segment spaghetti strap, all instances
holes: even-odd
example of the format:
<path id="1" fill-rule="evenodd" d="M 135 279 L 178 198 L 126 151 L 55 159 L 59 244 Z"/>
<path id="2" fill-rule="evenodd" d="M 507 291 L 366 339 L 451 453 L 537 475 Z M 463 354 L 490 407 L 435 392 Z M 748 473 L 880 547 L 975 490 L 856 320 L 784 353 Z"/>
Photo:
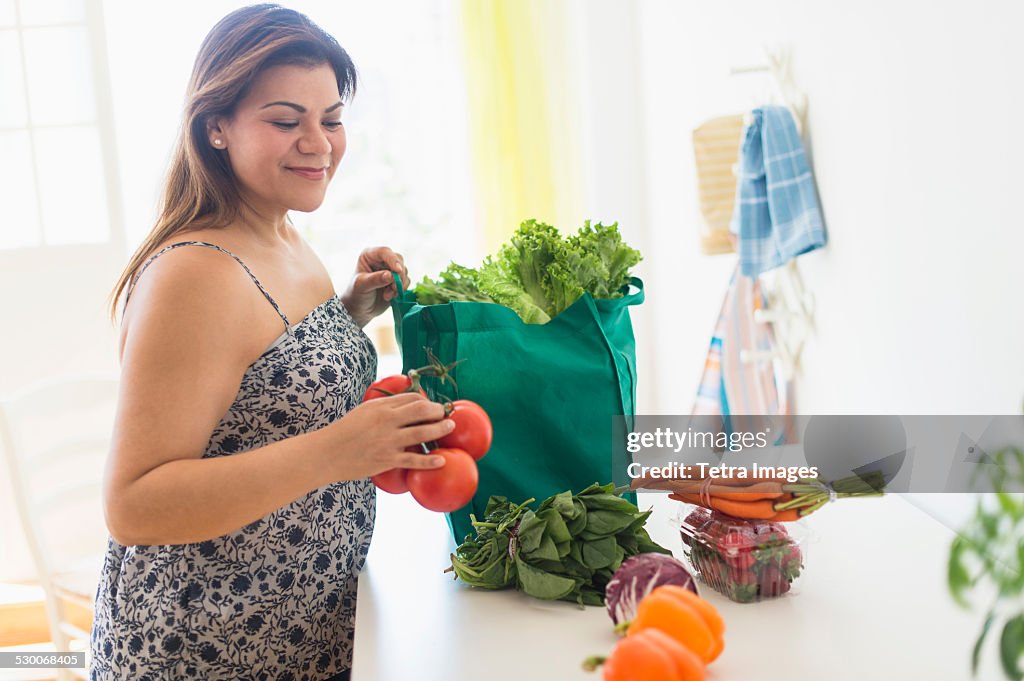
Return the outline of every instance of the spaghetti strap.
<path id="1" fill-rule="evenodd" d="M 289 336 L 294 333 L 287 318 L 275 301 L 248 267 L 239 257 L 227 250 L 214 244 L 198 241 L 188 241 L 172 244 L 162 249 L 148 259 L 131 280 L 126 296 L 122 314 L 127 307 L 128 301 L 135 285 L 146 269 L 155 259 L 164 253 L 183 246 L 195 245 L 213 248 L 230 256 L 236 260 L 248 274 L 255 284 L 277 312 L 285 324 L 285 331 Z"/>

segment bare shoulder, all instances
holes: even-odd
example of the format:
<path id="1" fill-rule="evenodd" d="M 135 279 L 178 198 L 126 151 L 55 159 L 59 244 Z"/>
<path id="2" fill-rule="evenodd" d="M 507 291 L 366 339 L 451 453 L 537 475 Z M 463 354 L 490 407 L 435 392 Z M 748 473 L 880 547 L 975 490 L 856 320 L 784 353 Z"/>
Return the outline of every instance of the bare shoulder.
<path id="1" fill-rule="evenodd" d="M 163 253 L 152 261 L 136 282 L 122 320 L 120 392 L 111 453 L 112 477 L 131 480 L 164 463 L 177 459 L 201 457 L 215 428 L 235 400 L 256 343 L 250 328 L 259 294 L 245 271 L 233 258 L 212 248 L 184 246 Z"/>
<path id="2" fill-rule="evenodd" d="M 141 333 L 153 340 L 163 340 L 163 345 L 186 341 L 197 336 L 235 338 L 235 343 L 223 342 L 223 349 L 245 356 L 252 352 L 244 328 L 253 311 L 253 284 L 248 274 L 232 257 L 215 249 L 199 246 L 182 246 L 165 252 L 151 261 L 135 282 L 122 320 L 121 339 L 122 359 L 128 339 Z M 158 253 L 170 244 L 200 239 L 173 239 L 157 248 L 154 253 Z"/>

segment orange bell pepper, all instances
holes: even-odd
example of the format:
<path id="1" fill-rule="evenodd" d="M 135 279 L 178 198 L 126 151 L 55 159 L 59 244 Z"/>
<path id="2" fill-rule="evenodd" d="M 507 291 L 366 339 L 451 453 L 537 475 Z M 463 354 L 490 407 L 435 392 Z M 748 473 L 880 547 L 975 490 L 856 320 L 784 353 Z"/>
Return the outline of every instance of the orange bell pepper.
<path id="1" fill-rule="evenodd" d="M 627 638 L 647 629 L 660 630 L 688 648 L 707 664 L 717 658 L 724 648 L 724 622 L 712 605 L 687 589 L 673 585 L 665 585 L 655 589 L 639 602 L 636 614 L 629 626 Z"/>
<path id="2" fill-rule="evenodd" d="M 584 667 L 590 671 L 603 663 L 603 681 L 705 681 L 704 664 L 696 654 L 664 632 L 651 627 L 623 638 L 616 644 L 608 658 L 597 657 L 588 659 Z"/>

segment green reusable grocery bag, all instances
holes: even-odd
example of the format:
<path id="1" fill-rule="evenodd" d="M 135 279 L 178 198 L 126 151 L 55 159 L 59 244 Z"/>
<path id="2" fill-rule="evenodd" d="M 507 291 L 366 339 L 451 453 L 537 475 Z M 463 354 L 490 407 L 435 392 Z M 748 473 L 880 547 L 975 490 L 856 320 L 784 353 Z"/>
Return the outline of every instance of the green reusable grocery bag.
<path id="1" fill-rule="evenodd" d="M 613 440 L 613 415 L 626 415 L 626 428 L 631 430 L 635 406 L 636 372 L 635 343 L 628 308 L 644 301 L 643 283 L 636 277 L 623 290 L 623 298 L 595 299 L 588 293 L 545 324 L 525 324 L 513 310 L 495 303 L 461 302 L 424 306 L 417 303 L 413 292 L 403 291 L 396 275 L 399 294 L 392 302 L 397 340 L 403 357 L 403 372 L 428 365 L 427 347 L 445 364 L 461 360 L 451 373 L 458 389 L 433 377 L 423 377 L 422 385 L 432 399 L 469 399 L 481 405 L 493 421 L 494 437 L 490 452 L 478 462 L 480 486 L 470 504 L 445 516 L 457 544 L 473 531 L 470 514 L 482 520 L 488 497 L 499 494 L 516 503 L 532 498 L 538 501 L 567 490 L 578 492 L 596 482 L 603 484 L 613 480 L 613 470 L 624 471 L 628 462 L 623 432 Z M 636 504 L 635 493 L 625 496 Z"/>

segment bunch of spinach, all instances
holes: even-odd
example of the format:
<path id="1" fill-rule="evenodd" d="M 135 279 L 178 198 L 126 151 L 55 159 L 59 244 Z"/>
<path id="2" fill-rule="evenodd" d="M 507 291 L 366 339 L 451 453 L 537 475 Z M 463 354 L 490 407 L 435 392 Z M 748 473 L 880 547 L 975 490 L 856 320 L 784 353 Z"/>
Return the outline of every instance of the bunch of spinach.
<path id="1" fill-rule="evenodd" d="M 999 636 L 999 656 L 1004 675 L 1014 681 L 1024 681 L 1024 670 L 1020 667 L 1024 658 L 1024 610 L 1020 604 L 1024 592 L 1024 494 L 1008 491 L 1021 489 L 1024 484 L 1024 450 L 1017 447 L 1006 447 L 990 455 L 990 464 L 983 467 L 988 475 L 994 494 L 979 495 L 975 515 L 952 542 L 948 566 L 948 584 L 954 600 L 963 607 L 971 607 L 966 594 L 981 585 L 995 588 L 995 598 L 990 606 L 978 638 L 974 644 L 971 665 L 976 676 L 983 645 L 989 632 L 1001 623 L 1002 630 Z"/>
<path id="2" fill-rule="evenodd" d="M 490 589 L 517 588 L 539 599 L 572 601 L 581 605 L 600 605 L 604 603 L 605 586 L 625 558 L 640 553 L 654 552 L 667 554 L 671 552 L 652 541 L 644 526 L 652 511 L 642 512 L 621 494 L 629 488 L 616 488 L 611 483 L 604 485 L 595 484 L 574 495 L 568 490 L 543 501 L 536 510 L 528 508 L 533 499 L 514 505 L 503 496 L 489 497 L 483 522 L 471 516 L 477 537 L 468 536 L 451 557 L 452 564 L 448 570 L 472 586 Z"/>

